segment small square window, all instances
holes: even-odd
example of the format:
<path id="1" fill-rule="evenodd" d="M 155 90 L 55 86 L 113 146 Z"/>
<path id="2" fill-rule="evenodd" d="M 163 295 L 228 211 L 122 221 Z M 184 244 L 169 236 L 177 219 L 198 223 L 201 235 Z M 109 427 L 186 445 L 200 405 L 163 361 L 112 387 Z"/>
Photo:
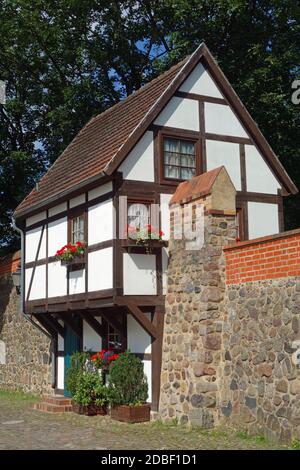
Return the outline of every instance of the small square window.
<path id="1" fill-rule="evenodd" d="M 163 157 L 164 177 L 166 178 L 182 180 L 187 180 L 196 175 L 196 160 L 195 143 L 189 140 L 185 140 L 168 137 L 163 138 Z"/>

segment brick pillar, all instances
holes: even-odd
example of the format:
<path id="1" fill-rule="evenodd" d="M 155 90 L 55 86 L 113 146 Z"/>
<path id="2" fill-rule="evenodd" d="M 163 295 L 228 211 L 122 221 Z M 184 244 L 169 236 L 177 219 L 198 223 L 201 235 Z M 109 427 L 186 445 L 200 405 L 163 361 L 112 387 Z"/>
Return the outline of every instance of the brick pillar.
<path id="1" fill-rule="evenodd" d="M 171 218 L 171 228 L 167 292 L 163 344 L 160 404 L 159 410 L 162 418 L 168 420 L 176 417 L 180 423 L 189 423 L 211 429 L 218 421 L 219 391 L 223 365 L 222 355 L 223 303 L 225 288 L 225 273 L 223 247 L 236 238 L 235 203 L 235 190 L 225 170 L 222 168 L 221 177 L 216 179 L 210 188 L 200 192 L 201 197 L 197 197 L 197 193 L 181 199 L 182 188 L 180 184 L 170 204 L 188 200 L 188 204 L 193 206 L 197 203 L 204 205 L 204 245 L 201 249 L 190 250 L 185 237 L 180 240 L 174 239 L 174 209 L 170 208 Z M 220 197 L 213 197 L 220 194 L 223 190 L 227 206 L 224 211 Z M 183 217 L 183 209 L 182 203 L 179 210 Z M 205 175 L 201 175 L 202 183 Z M 178 191 L 180 197 L 175 197 Z M 196 213 L 193 209 L 193 219 Z M 216 203 L 221 207 L 215 208 Z"/>

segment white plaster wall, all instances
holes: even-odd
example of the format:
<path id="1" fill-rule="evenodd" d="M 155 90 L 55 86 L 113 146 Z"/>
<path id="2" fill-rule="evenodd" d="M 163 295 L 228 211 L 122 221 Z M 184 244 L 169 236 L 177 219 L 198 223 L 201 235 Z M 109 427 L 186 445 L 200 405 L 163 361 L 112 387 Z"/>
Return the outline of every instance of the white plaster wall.
<path id="1" fill-rule="evenodd" d="M 144 374 L 146 375 L 148 386 L 148 402 L 151 403 L 152 399 L 152 361 L 150 360 L 145 360 L 143 361 L 142 361 L 144 365 Z"/>
<path id="2" fill-rule="evenodd" d="M 280 187 L 280 185 L 268 166 L 260 153 L 254 145 L 246 145 L 245 148 L 246 173 L 247 187 L 247 191 L 252 192 L 259 192 L 273 194 L 277 194 L 277 191 Z"/>
<path id="3" fill-rule="evenodd" d="M 32 300 L 44 298 L 46 297 L 46 268 L 45 264 L 40 266 L 36 266 L 29 298 L 28 300 Z M 30 283 L 31 277 L 33 270 L 33 268 L 27 268 L 25 271 L 25 296 L 26 300 Z"/>
<path id="4" fill-rule="evenodd" d="M 172 97 L 171 99 L 162 111 L 157 118 L 154 123 L 158 125 L 173 127 L 190 130 L 199 131 L 199 119 L 198 102 L 194 100 L 177 97 Z"/>
<path id="5" fill-rule="evenodd" d="M 45 219 L 46 217 L 46 211 L 44 211 L 37 214 L 27 218 L 26 221 L 26 227 L 30 227 L 29 226 L 41 221 Z"/>
<path id="6" fill-rule="evenodd" d="M 243 137 L 248 137 L 248 135 L 243 128 L 238 119 L 229 106 L 213 103 L 204 103 L 205 113 L 205 128 L 206 132 L 224 135 Z"/>
<path id="7" fill-rule="evenodd" d="M 154 155 L 153 136 L 153 132 L 147 131 L 142 137 L 120 166 L 119 171 L 123 172 L 123 178 L 131 180 L 145 181 L 154 182 Z"/>
<path id="8" fill-rule="evenodd" d="M 35 261 L 36 256 L 42 230 L 42 227 L 38 227 L 35 229 L 31 230 L 26 233 L 25 250 L 25 259 L 26 263 L 29 262 Z M 38 259 L 42 259 L 46 257 L 46 227 L 45 227 L 41 244 Z"/>
<path id="9" fill-rule="evenodd" d="M 278 205 L 276 204 L 249 202 L 248 203 L 248 213 L 249 235 L 249 239 L 275 234 L 279 232 L 279 224 Z"/>
<path id="10" fill-rule="evenodd" d="M 113 251 L 112 247 L 111 247 L 96 251 L 88 254 L 88 291 L 96 291 L 105 289 L 109 289 L 113 287 Z"/>
<path id="11" fill-rule="evenodd" d="M 67 217 L 64 217 L 52 222 L 48 224 L 48 257 L 55 256 L 56 251 L 64 246 L 67 242 Z"/>
<path id="12" fill-rule="evenodd" d="M 100 351 L 102 348 L 102 340 L 100 336 L 92 329 L 86 321 L 83 321 L 83 350 L 86 351 Z M 95 320 L 99 321 L 100 318 L 95 317 Z"/>
<path id="13" fill-rule="evenodd" d="M 56 261 L 48 264 L 48 296 L 51 297 L 62 296 L 67 295 L 67 270 L 66 266 L 61 265 L 60 261 Z"/>
<path id="14" fill-rule="evenodd" d="M 151 354 L 151 336 L 146 332 L 134 318 L 130 313 L 127 317 L 127 345 L 131 352 L 136 353 L 146 353 Z M 151 313 L 146 313 L 145 311 L 144 315 L 151 321 Z"/>
<path id="15" fill-rule="evenodd" d="M 64 351 L 64 339 L 59 333 L 58 335 L 58 343 L 57 348 L 58 346 L 58 351 Z M 63 328 L 64 326 L 64 322 L 62 320 L 58 320 L 58 321 Z"/>
<path id="16" fill-rule="evenodd" d="M 85 203 L 85 194 L 81 194 L 81 195 L 75 197 L 71 199 L 70 198 L 69 204 L 70 208 L 72 208 Z"/>
<path id="17" fill-rule="evenodd" d="M 113 203 L 112 199 L 108 200 L 93 206 L 88 209 L 88 244 L 91 245 L 108 240 L 113 239 L 114 228 L 113 213 Z"/>
<path id="18" fill-rule="evenodd" d="M 64 357 L 60 356 L 58 356 L 57 359 L 57 388 L 60 389 L 64 389 Z"/>
<path id="19" fill-rule="evenodd" d="M 81 270 L 70 271 L 69 276 L 69 293 L 70 295 L 77 294 L 85 292 L 85 269 L 81 269 Z"/>
<path id="20" fill-rule="evenodd" d="M 206 140 L 206 146 L 207 168 L 208 171 L 219 167 L 224 165 L 232 181 L 235 186 L 236 190 L 241 190 L 240 158 L 239 144 L 235 143 L 209 140 Z"/>
<path id="21" fill-rule="evenodd" d="M 137 254 L 123 253 L 123 266 L 124 288 L 124 295 L 156 295 L 157 291 L 156 286 L 156 270 L 155 255 L 145 254 Z"/>
<path id="22" fill-rule="evenodd" d="M 223 96 L 212 78 L 209 73 L 200 62 L 194 69 L 188 77 L 183 83 L 179 89 L 181 91 L 185 92 L 192 93 L 214 97 L 219 98 L 223 98 Z"/>
<path id="23" fill-rule="evenodd" d="M 67 202 L 63 202 L 63 203 L 57 205 L 49 209 L 48 213 L 49 215 L 49 217 L 56 215 L 62 212 L 67 210 Z"/>
<path id="24" fill-rule="evenodd" d="M 160 201 L 161 221 L 161 229 L 164 233 L 163 237 L 163 240 L 169 240 L 170 234 L 170 218 L 169 203 L 172 196 L 172 194 L 160 194 Z"/>
<path id="25" fill-rule="evenodd" d="M 162 268 L 163 272 L 162 276 L 163 294 L 164 295 L 166 295 L 167 291 L 167 272 L 169 256 L 168 253 L 168 248 L 164 247 L 163 249 L 162 247 Z"/>
<path id="26" fill-rule="evenodd" d="M 113 187 L 112 182 L 110 181 L 106 183 L 105 183 L 100 186 L 93 189 L 88 192 L 88 200 L 91 200 L 101 196 L 107 193 L 112 191 Z"/>

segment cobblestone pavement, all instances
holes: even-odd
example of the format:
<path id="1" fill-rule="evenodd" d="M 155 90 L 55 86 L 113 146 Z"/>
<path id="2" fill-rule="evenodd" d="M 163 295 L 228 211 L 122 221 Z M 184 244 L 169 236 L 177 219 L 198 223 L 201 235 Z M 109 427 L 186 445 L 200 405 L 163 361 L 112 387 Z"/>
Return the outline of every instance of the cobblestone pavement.
<path id="1" fill-rule="evenodd" d="M 73 413 L 61 414 L 46 414 L 32 409 L 32 400 L 16 397 L 12 394 L 4 394 L 0 392 L 0 450 L 36 449 L 105 449 L 109 450 L 118 449 L 208 449 L 273 449 L 281 447 L 266 442 L 260 438 L 251 438 L 241 433 L 219 431 L 205 432 L 198 429 L 190 430 L 183 427 L 166 425 L 159 423 L 151 423 L 130 425 L 111 421 L 109 417 L 88 417 L 77 415 Z"/>

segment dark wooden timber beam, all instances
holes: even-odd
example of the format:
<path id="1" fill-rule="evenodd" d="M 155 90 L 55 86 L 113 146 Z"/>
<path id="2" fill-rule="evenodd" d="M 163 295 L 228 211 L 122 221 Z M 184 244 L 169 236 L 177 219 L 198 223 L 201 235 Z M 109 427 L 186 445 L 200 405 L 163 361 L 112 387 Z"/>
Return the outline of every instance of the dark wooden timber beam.
<path id="1" fill-rule="evenodd" d="M 69 328 L 81 339 L 82 332 L 80 326 L 75 323 L 74 320 L 67 315 L 60 315 L 60 317 Z"/>
<path id="2" fill-rule="evenodd" d="M 52 326 L 47 322 L 45 320 L 41 315 L 37 315 L 36 317 L 34 314 L 34 316 L 36 319 L 43 327 L 52 337 L 56 337 L 56 332 Z"/>
<path id="3" fill-rule="evenodd" d="M 49 315 L 41 317 L 52 327 L 50 328 L 52 328 L 63 337 L 64 337 L 64 328 L 56 319 Z M 37 318 L 40 319 L 41 315 Z"/>
<path id="4" fill-rule="evenodd" d="M 156 328 L 140 309 L 138 306 L 131 302 L 128 302 L 126 306 L 129 312 L 137 321 L 153 338 L 157 338 L 157 330 Z"/>
<path id="5" fill-rule="evenodd" d="M 79 312 L 82 319 L 86 321 L 91 328 L 102 338 L 106 337 L 105 336 L 105 331 L 103 327 L 90 313 L 86 312 Z"/>
<path id="6" fill-rule="evenodd" d="M 119 333 L 121 337 L 126 339 L 126 334 L 125 334 L 123 325 L 116 319 L 112 313 L 104 312 L 103 310 L 99 310 L 99 312 L 103 319 L 113 328 Z"/>

